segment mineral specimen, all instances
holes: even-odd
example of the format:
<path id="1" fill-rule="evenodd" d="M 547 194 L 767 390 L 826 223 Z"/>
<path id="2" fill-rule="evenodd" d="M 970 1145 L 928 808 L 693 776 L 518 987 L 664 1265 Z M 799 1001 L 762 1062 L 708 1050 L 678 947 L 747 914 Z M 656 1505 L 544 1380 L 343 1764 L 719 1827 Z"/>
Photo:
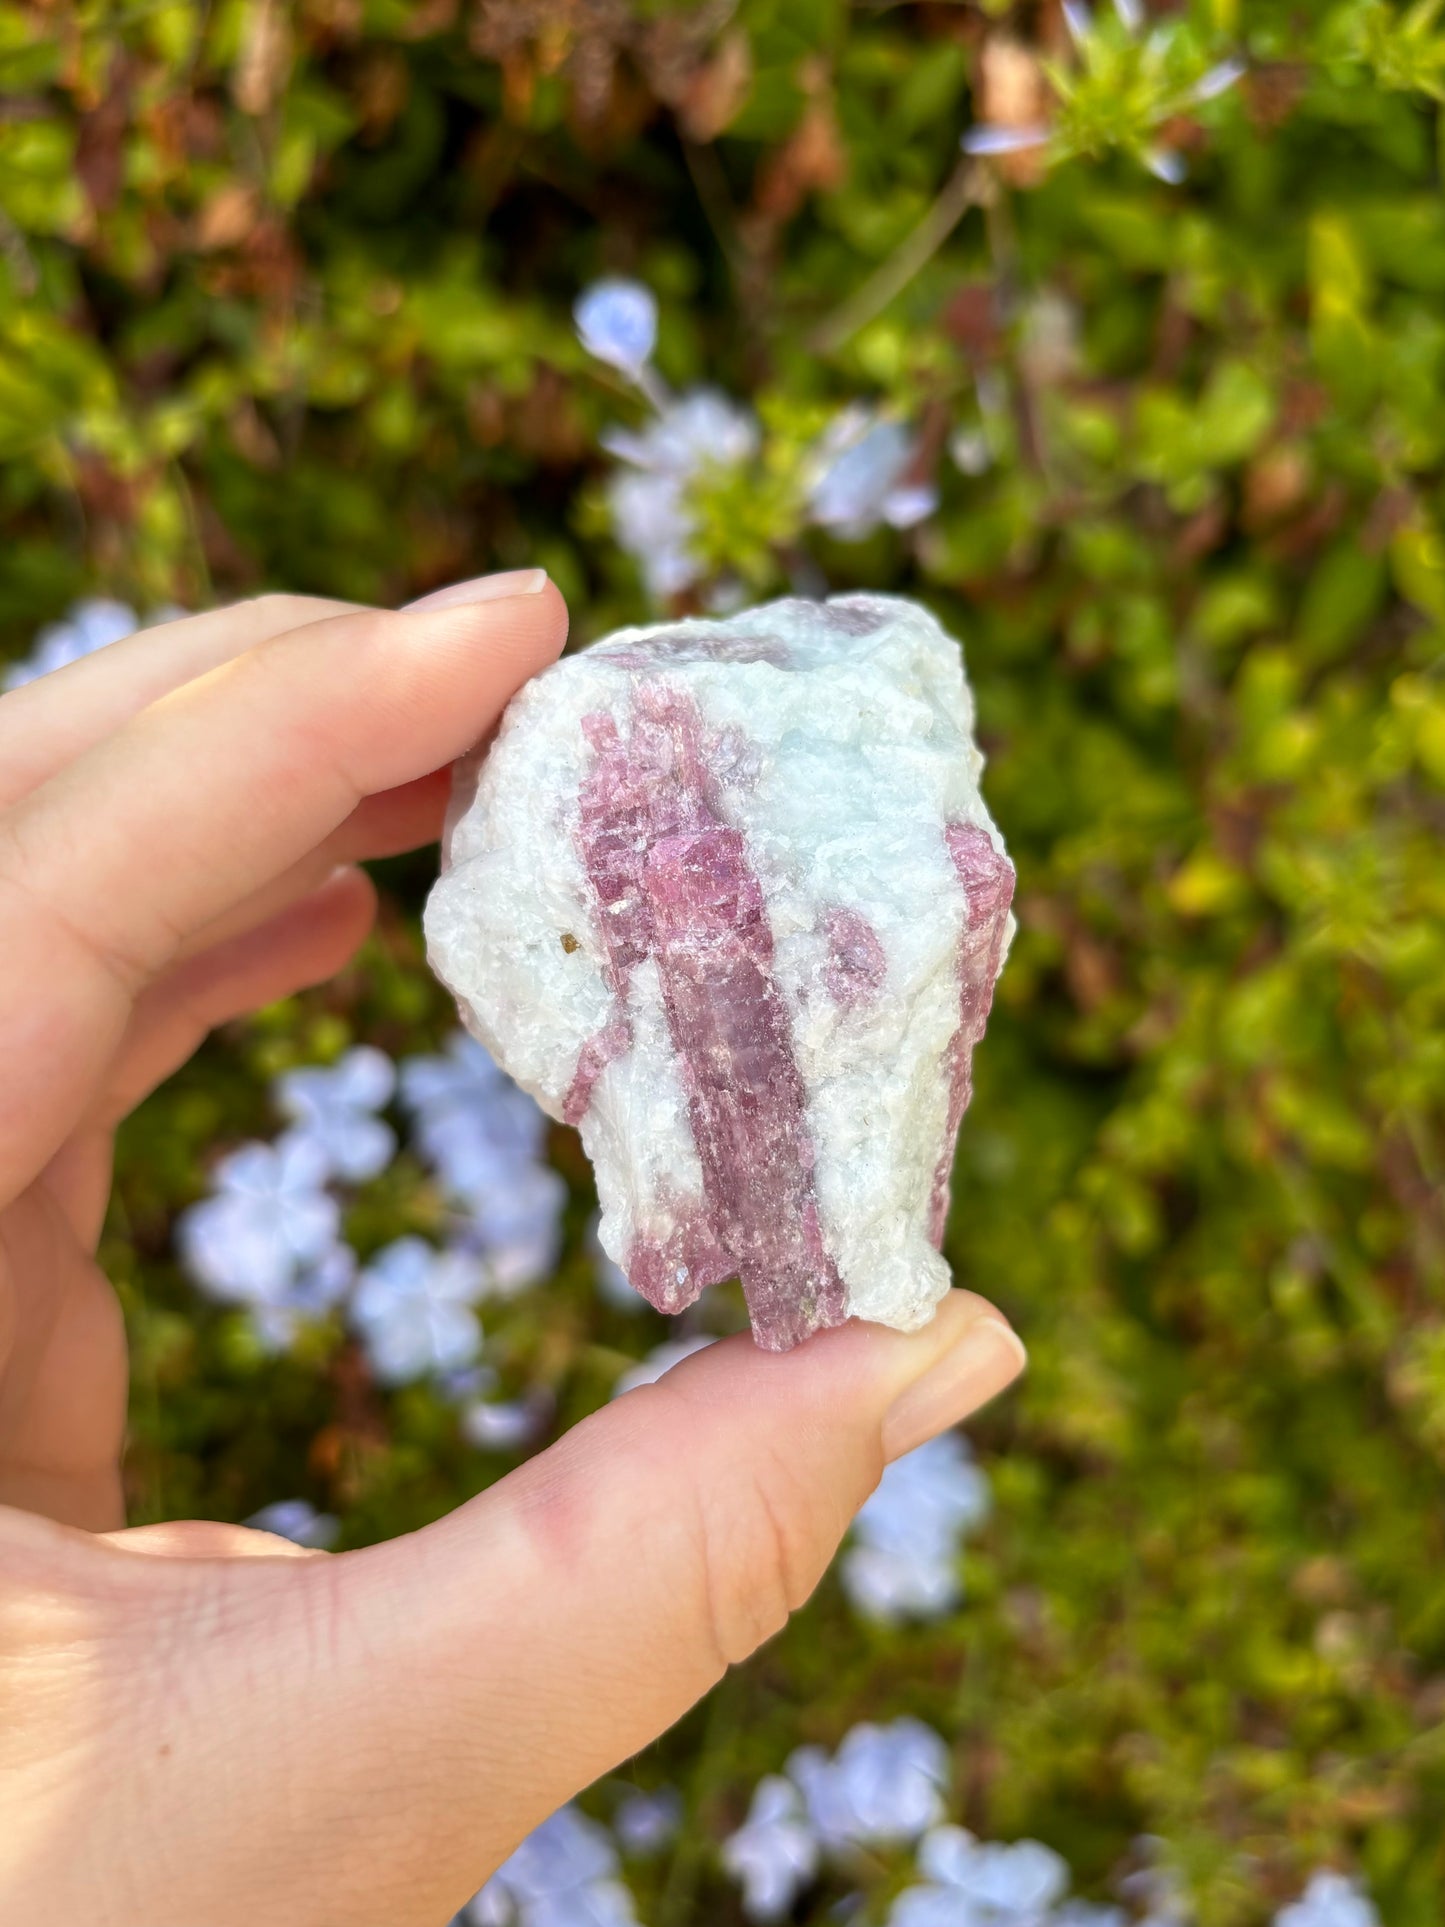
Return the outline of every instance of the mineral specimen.
<path id="1" fill-rule="evenodd" d="M 597 1170 L 603 1246 L 658 1309 L 679 1312 L 711 1282 L 740 1277 L 758 1344 L 779 1350 L 852 1315 L 909 1330 L 925 1322 L 950 1281 L 940 1253 L 955 1137 L 971 1093 L 971 1064 L 1010 936 L 1013 873 L 979 795 L 980 758 L 959 647 L 926 612 L 901 599 L 854 595 L 819 603 L 788 599 L 723 621 L 688 621 L 622 633 L 546 670 L 513 699 L 494 742 L 458 765 L 440 879 L 426 908 L 429 955 L 476 1036 L 550 1114 L 577 1126 Z"/>

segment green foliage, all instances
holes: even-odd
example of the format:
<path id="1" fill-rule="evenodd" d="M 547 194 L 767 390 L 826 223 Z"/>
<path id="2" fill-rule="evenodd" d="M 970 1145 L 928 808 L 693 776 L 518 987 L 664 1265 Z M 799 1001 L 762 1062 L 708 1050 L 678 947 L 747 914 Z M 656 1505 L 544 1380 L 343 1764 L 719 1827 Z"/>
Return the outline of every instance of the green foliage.
<path id="1" fill-rule="evenodd" d="M 0 612 L 11 651 L 85 589 L 191 605 L 275 586 L 390 602 L 480 568 L 544 561 L 569 595 L 581 638 L 645 611 L 599 507 L 598 428 L 634 407 L 572 341 L 570 301 L 601 270 L 639 273 L 663 298 L 662 372 L 748 396 L 767 426 L 757 475 L 703 492 L 707 559 L 761 594 L 820 564 L 832 583 L 919 593 L 964 637 L 989 757 L 988 796 L 1020 866 L 1019 923 L 962 1141 L 949 1249 L 961 1280 L 998 1297 L 1031 1344 L 1033 1373 L 976 1431 L 1000 1500 L 956 1617 L 913 1635 L 862 1634 L 832 1589 L 662 1748 L 703 1819 L 649 1903 L 657 1927 L 737 1918 L 710 1845 L 790 1747 L 872 1713 L 920 1712 L 956 1742 L 968 1825 L 1055 1843 L 1098 1893 L 1140 1832 L 1164 1837 L 1198 1896 L 1204 1927 L 1259 1922 L 1324 1859 L 1362 1866 L 1391 1927 L 1434 1927 L 1445 1890 L 1445 865 L 1444 207 L 1439 166 L 1445 39 L 1438 3 L 1162 7 L 1143 41 L 1103 18 L 1075 56 L 1050 6 L 665 8 L 339 0 L 118 7 L 0 4 Z M 429 1394 L 380 1395 L 337 1331 L 279 1365 L 184 1289 L 167 1255 L 167 1228 L 217 1144 L 268 1128 L 263 1079 L 360 1036 L 406 1052 L 448 1022 L 415 943 L 426 858 L 387 865 L 384 932 L 338 985 L 235 1028 L 142 1112 L 123 1141 L 108 1257 L 130 1315 L 137 1364 L 130 1480 L 135 1512 L 240 1515 L 294 1491 L 344 1512 L 349 1543 L 433 1517 L 506 1467 L 466 1448 Z M 937 461 L 942 508 L 921 530 L 801 553 L 799 464 L 817 425 L 858 397 L 915 420 Z M 546 1383 L 566 1423 L 600 1400 L 638 1328 L 595 1307 L 584 1243 L 588 1179 L 572 1138 L 554 1152 L 576 1192 L 559 1280 L 520 1306 L 501 1343 L 504 1386 Z M 893 273 L 955 174 L 959 135 L 985 113 L 986 50 L 1007 35 L 1055 128 L 1045 165 L 1000 161 Z M 358 1201 L 356 1237 L 368 1246 L 435 1221 L 420 1174 L 400 1166 Z M 1235 93 L 1191 109 L 1188 89 L 1231 50 L 1252 66 Z M 1188 158 L 1186 183 L 1169 189 L 1133 163 L 1163 139 Z"/>

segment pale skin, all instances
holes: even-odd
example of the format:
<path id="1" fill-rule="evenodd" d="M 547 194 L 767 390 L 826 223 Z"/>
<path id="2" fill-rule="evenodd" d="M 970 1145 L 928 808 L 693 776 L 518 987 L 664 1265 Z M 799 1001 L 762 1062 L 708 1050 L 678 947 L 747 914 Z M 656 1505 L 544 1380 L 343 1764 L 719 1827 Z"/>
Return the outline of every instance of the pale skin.
<path id="1" fill-rule="evenodd" d="M 124 1529 L 120 1475 L 127 1363 L 120 1309 L 93 1256 L 108 1195 L 114 1126 L 220 1022 L 334 974 L 367 934 L 375 895 L 358 863 L 436 838 L 450 761 L 486 733 L 517 686 L 561 651 L 568 617 L 556 589 L 531 573 L 465 585 L 399 614 L 276 596 L 150 630 L 0 699 L 0 1919 L 67 1927 L 439 1927 L 542 1817 L 665 1729 L 807 1598 L 886 1461 L 969 1414 L 1018 1375 L 1023 1348 L 985 1300 L 956 1291 L 930 1326 L 911 1337 L 853 1323 L 780 1358 L 733 1338 L 598 1413 L 487 1493 L 429 1529 L 363 1552 L 307 1554 L 268 1534 L 204 1520 Z"/>

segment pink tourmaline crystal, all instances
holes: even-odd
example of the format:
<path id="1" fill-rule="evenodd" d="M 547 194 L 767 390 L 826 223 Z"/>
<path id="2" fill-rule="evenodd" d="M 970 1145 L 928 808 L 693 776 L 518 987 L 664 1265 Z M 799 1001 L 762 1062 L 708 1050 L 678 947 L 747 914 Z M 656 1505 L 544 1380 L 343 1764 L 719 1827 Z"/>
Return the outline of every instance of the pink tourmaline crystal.
<path id="1" fill-rule="evenodd" d="M 488 757 L 461 770 L 442 878 L 426 912 L 432 958 L 483 1043 L 552 1113 L 578 1125 L 597 1168 L 604 1244 L 644 1294 L 665 1311 L 682 1310 L 709 1282 L 740 1277 L 758 1342 L 778 1350 L 853 1314 L 910 1327 L 923 1321 L 950 1281 L 939 1254 L 955 1134 L 971 1093 L 970 1068 L 1008 941 L 1013 874 L 977 794 L 979 759 L 958 648 L 921 609 L 885 598 L 851 597 L 823 605 L 785 602 L 721 623 L 690 622 L 623 636 L 556 665 L 519 694 Z"/>
<path id="2" fill-rule="evenodd" d="M 947 1216 L 954 1141 L 972 1095 L 972 1053 L 982 1039 L 1011 927 L 1010 911 L 1015 881 L 1013 868 L 982 829 L 972 823 L 952 822 L 945 826 L 944 838 L 967 901 L 968 914 L 959 947 L 960 1022 L 949 1049 L 949 1108 L 945 1144 L 934 1179 L 929 1232 L 935 1245 L 942 1245 Z"/>
<path id="3" fill-rule="evenodd" d="M 643 684 L 636 693 L 626 742 L 607 713 L 584 717 L 583 727 L 598 756 L 579 798 L 578 845 L 601 912 L 600 930 L 616 1011 L 584 1048 L 563 1114 L 581 1123 L 599 1072 L 631 1042 L 627 1014 L 631 971 L 646 958 L 654 959 L 702 1172 L 707 1229 L 688 1234 L 684 1256 L 670 1230 L 661 1244 L 644 1233 L 635 1237 L 623 1265 L 670 1309 L 681 1309 L 712 1281 L 738 1274 L 755 1324 L 787 1344 L 846 1317 L 842 1285 L 822 1243 L 811 1185 L 812 1157 L 786 1007 L 771 974 L 773 947 L 761 888 L 749 865 L 741 834 L 727 825 L 704 759 L 702 718 L 689 696 L 664 684 Z"/>

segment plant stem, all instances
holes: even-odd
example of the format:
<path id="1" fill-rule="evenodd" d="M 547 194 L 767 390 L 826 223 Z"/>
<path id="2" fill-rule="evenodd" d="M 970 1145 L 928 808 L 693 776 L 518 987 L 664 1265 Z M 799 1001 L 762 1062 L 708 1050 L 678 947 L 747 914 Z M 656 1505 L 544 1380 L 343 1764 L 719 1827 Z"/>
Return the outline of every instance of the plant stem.
<path id="1" fill-rule="evenodd" d="M 832 354 L 888 306 L 937 252 L 971 207 L 985 204 L 991 194 L 991 180 L 973 157 L 963 156 L 923 219 L 893 254 L 811 335 L 809 345 L 818 354 Z"/>

